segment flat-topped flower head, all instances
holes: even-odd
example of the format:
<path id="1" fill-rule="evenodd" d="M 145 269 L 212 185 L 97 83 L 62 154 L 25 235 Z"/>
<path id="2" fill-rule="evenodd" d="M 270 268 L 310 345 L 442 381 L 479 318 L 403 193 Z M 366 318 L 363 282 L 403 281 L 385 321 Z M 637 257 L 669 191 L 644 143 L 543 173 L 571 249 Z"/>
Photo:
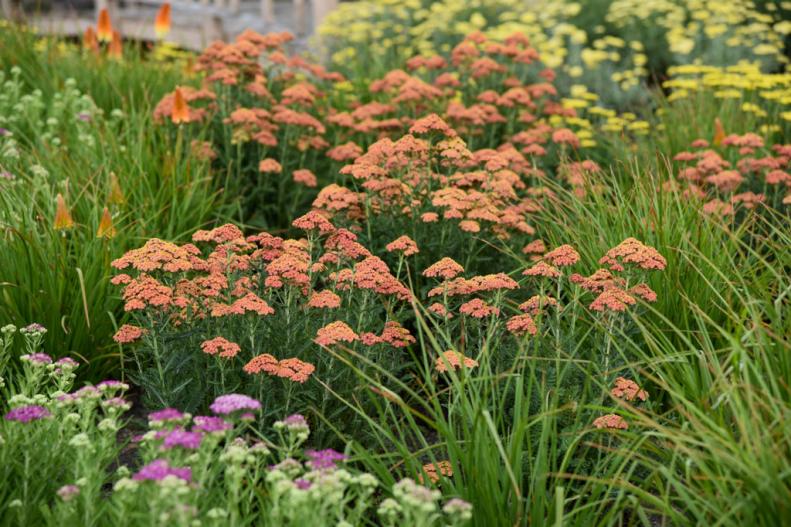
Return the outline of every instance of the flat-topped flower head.
<path id="1" fill-rule="evenodd" d="M 193 419 L 193 425 L 191 429 L 193 432 L 214 433 L 224 432 L 233 428 L 232 424 L 219 417 L 209 416 L 195 416 Z"/>
<path id="2" fill-rule="evenodd" d="M 532 335 L 536 335 L 537 331 L 537 327 L 533 319 L 529 314 L 525 313 L 526 314 L 517 315 L 512 317 L 507 321 L 506 326 L 509 332 L 517 336 L 523 336 L 528 334 Z"/>
<path id="3" fill-rule="evenodd" d="M 317 187 L 318 183 L 317 179 L 313 172 L 307 169 L 300 169 L 293 171 L 292 178 L 295 183 L 298 183 L 310 188 Z"/>
<path id="4" fill-rule="evenodd" d="M 275 428 L 284 428 L 293 433 L 309 433 L 310 429 L 306 418 L 300 414 L 293 414 L 283 419 L 275 422 Z"/>
<path id="5" fill-rule="evenodd" d="M 405 256 L 410 256 L 418 253 L 419 251 L 416 242 L 406 235 L 403 235 L 386 245 L 386 250 L 389 252 L 401 252 Z"/>
<path id="6" fill-rule="evenodd" d="M 125 391 L 129 389 L 129 385 L 123 382 L 113 379 L 107 379 L 101 381 L 96 385 L 96 389 L 103 393 L 114 393 L 117 391 Z"/>
<path id="7" fill-rule="evenodd" d="M 315 343 L 321 346 L 328 346 L 336 344 L 339 342 L 351 343 L 359 339 L 358 335 L 345 323 L 341 321 L 335 321 L 319 329 L 314 340 Z"/>
<path id="8" fill-rule="evenodd" d="M 237 394 L 228 394 L 217 397 L 210 406 L 211 411 L 219 415 L 227 415 L 235 412 L 248 410 L 255 411 L 262 409 L 260 402 L 245 395 Z"/>
<path id="9" fill-rule="evenodd" d="M 522 250 L 523 253 L 528 254 L 543 254 L 546 250 L 546 245 L 542 240 L 538 239 L 531 242 L 526 245 Z"/>
<path id="10" fill-rule="evenodd" d="M 317 211 L 313 210 L 298 218 L 291 223 L 293 227 L 306 231 L 317 230 L 322 234 L 326 234 L 335 231 L 335 227 L 324 215 Z"/>
<path id="11" fill-rule="evenodd" d="M 186 419 L 187 415 L 180 411 L 174 408 L 166 408 L 161 410 L 153 412 L 148 415 L 148 421 L 150 425 L 155 424 L 162 424 L 167 423 L 180 422 Z"/>
<path id="12" fill-rule="evenodd" d="M 618 245 L 607 252 L 599 261 L 600 264 L 609 266 L 612 271 L 623 271 L 623 264 L 631 264 L 645 270 L 664 270 L 667 264 L 666 260 L 655 248 L 646 245 L 634 238 L 629 237 Z"/>
<path id="13" fill-rule="evenodd" d="M 543 255 L 543 259 L 548 262 L 558 267 L 570 266 L 578 262 L 580 258 L 579 254 L 576 251 L 571 245 L 564 244 Z"/>
<path id="14" fill-rule="evenodd" d="M 409 129 L 409 134 L 424 134 L 432 132 L 438 132 L 449 137 L 454 137 L 458 135 L 445 121 L 436 114 L 430 114 L 415 121 Z"/>
<path id="15" fill-rule="evenodd" d="M 309 458 L 308 465 L 312 470 L 324 470 L 336 468 L 338 463 L 347 459 L 347 456 L 332 449 L 325 449 L 323 450 L 309 450 L 305 451 L 305 455 Z"/>
<path id="16" fill-rule="evenodd" d="M 52 364 L 53 360 L 48 354 L 41 352 L 21 355 L 20 357 L 21 360 L 37 366 L 42 366 Z"/>
<path id="17" fill-rule="evenodd" d="M 523 275 L 530 276 L 539 276 L 547 278 L 556 278 L 561 276 L 560 272 L 557 268 L 552 265 L 548 263 L 543 261 L 539 261 L 539 262 L 524 271 L 523 270 Z"/>
<path id="18" fill-rule="evenodd" d="M 55 371 L 73 371 L 79 367 L 79 362 L 69 357 L 64 357 L 54 362 Z"/>
<path id="19" fill-rule="evenodd" d="M 167 432 L 161 445 L 163 450 L 168 450 L 177 447 L 192 450 L 198 449 L 200 447 L 203 437 L 203 433 L 192 431 L 194 432 L 185 431 L 181 429 L 175 429 Z"/>
<path id="20" fill-rule="evenodd" d="M 169 476 L 173 476 L 187 482 L 191 481 L 192 471 L 191 467 L 177 467 L 171 466 L 167 460 L 163 459 L 157 459 L 145 465 L 131 478 L 136 481 L 143 481 L 147 480 L 154 481 L 161 481 Z"/>
<path id="21" fill-rule="evenodd" d="M 445 305 L 441 303 L 435 302 L 428 307 L 428 311 L 440 317 L 447 318 L 453 318 L 453 314 L 449 311 Z"/>
<path id="22" fill-rule="evenodd" d="M 447 280 L 451 279 L 464 272 L 464 268 L 452 259 L 448 257 L 443 257 L 442 259 L 425 269 L 422 274 L 426 277 L 438 277 Z"/>
<path id="23" fill-rule="evenodd" d="M 232 243 L 243 245 L 245 244 L 245 240 L 243 232 L 235 225 L 228 223 L 210 230 L 197 230 L 192 236 L 192 240 L 196 242 L 209 242 L 217 244 Z"/>
<path id="24" fill-rule="evenodd" d="M 628 429 L 628 424 L 621 415 L 613 414 L 607 414 L 599 417 L 593 421 L 593 426 L 599 429 L 619 429 L 624 430 Z"/>
<path id="25" fill-rule="evenodd" d="M 59 488 L 55 493 L 65 502 L 69 502 L 80 494 L 80 488 L 76 485 L 71 484 L 69 485 L 65 485 Z"/>
<path id="26" fill-rule="evenodd" d="M 648 397 L 648 394 L 645 390 L 641 389 L 637 383 L 623 377 L 618 377 L 615 381 L 614 386 L 609 393 L 616 398 L 621 398 L 630 401 L 637 399 L 641 401 L 646 401 Z"/>
<path id="27" fill-rule="evenodd" d="M 553 297 L 546 295 L 535 295 L 518 306 L 520 310 L 533 316 L 537 316 L 545 311 L 548 307 L 553 307 L 557 308 L 559 305 L 558 301 Z"/>
<path id="28" fill-rule="evenodd" d="M 193 259 L 197 250 L 194 246 L 190 247 L 183 247 L 155 238 L 151 238 L 141 248 L 130 250 L 121 257 L 110 263 L 115 269 L 124 269 L 131 267 L 141 272 L 148 273 L 157 270 L 173 273 L 193 270 Z"/>
<path id="29" fill-rule="evenodd" d="M 624 312 L 628 307 L 637 303 L 636 299 L 627 292 L 622 289 L 615 287 L 609 287 L 599 294 L 599 296 L 590 304 L 589 308 L 594 311 L 601 312 L 611 311 L 612 312 Z"/>
<path id="30" fill-rule="evenodd" d="M 451 464 L 449 460 L 444 460 L 433 463 L 424 464 L 421 471 L 427 476 L 429 481 L 435 484 L 439 482 L 442 477 L 451 478 L 454 472 Z M 418 481 L 422 484 L 424 481 L 423 474 L 418 475 Z"/>
<path id="31" fill-rule="evenodd" d="M 498 316 L 500 312 L 499 308 L 491 305 L 485 301 L 479 298 L 475 298 L 459 306 L 459 311 L 463 314 L 480 319 L 492 316 Z"/>
<path id="32" fill-rule="evenodd" d="M 114 334 L 113 339 L 116 343 L 122 344 L 126 344 L 134 342 L 138 340 L 147 333 L 147 330 L 130 324 L 125 324 L 120 327 L 118 331 Z"/>
<path id="33" fill-rule="evenodd" d="M 274 159 L 270 158 L 266 158 L 268 159 L 261 160 L 259 164 L 259 171 L 263 173 L 273 173 L 278 174 L 282 172 L 282 167 L 280 163 Z"/>
<path id="34" fill-rule="evenodd" d="M 601 292 L 608 288 L 615 287 L 620 287 L 625 285 L 625 280 L 615 275 L 610 271 L 606 269 L 599 269 L 587 277 L 575 273 L 570 276 L 570 281 L 581 286 L 582 288 L 592 292 Z"/>
<path id="35" fill-rule="evenodd" d="M 225 358 L 234 358 L 241 350 L 240 346 L 233 342 L 229 341 L 222 337 L 219 336 L 212 339 L 204 341 L 201 345 L 201 350 L 208 355 L 215 355 L 219 354 L 220 357 Z"/>
<path id="36" fill-rule="evenodd" d="M 629 293 L 634 296 L 641 298 L 647 302 L 655 302 L 657 299 L 657 295 L 646 283 L 641 283 L 636 285 L 629 289 Z"/>
<path id="37" fill-rule="evenodd" d="M 314 291 L 311 295 L 307 305 L 312 308 L 336 309 L 340 307 L 341 303 L 341 299 L 339 295 L 330 290 L 324 290 L 322 291 Z"/>
<path id="38" fill-rule="evenodd" d="M 38 405 L 27 405 L 12 409 L 4 415 L 4 419 L 10 421 L 14 421 L 22 423 L 27 423 L 47 418 L 51 416 L 51 412 L 45 407 Z"/>
<path id="39" fill-rule="evenodd" d="M 39 336 L 43 335 L 47 333 L 47 329 L 42 325 L 38 323 L 32 323 L 24 327 L 19 330 L 22 335 L 29 336 Z"/>
<path id="40" fill-rule="evenodd" d="M 263 372 L 273 376 L 284 378 L 294 382 L 303 383 L 307 381 L 315 370 L 315 365 L 303 361 L 297 358 L 289 358 L 280 360 L 269 354 L 262 354 L 253 358 L 243 367 L 243 371 L 251 375 L 257 374 Z"/>
<path id="41" fill-rule="evenodd" d="M 435 370 L 440 373 L 445 373 L 451 369 L 455 370 L 462 369 L 470 369 L 478 366 L 478 362 L 475 360 L 455 350 L 446 350 L 435 361 Z"/>

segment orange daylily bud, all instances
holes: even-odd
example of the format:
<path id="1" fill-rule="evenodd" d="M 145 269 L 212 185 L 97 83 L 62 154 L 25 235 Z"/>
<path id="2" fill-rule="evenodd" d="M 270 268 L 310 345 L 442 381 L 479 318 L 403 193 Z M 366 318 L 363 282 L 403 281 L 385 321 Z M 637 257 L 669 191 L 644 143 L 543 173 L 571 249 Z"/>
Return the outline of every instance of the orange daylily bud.
<path id="1" fill-rule="evenodd" d="M 119 31 L 112 31 L 112 38 L 108 48 L 108 56 L 115 59 L 121 59 L 123 56 L 123 51 L 122 40 Z"/>
<path id="2" fill-rule="evenodd" d="M 56 209 L 55 218 L 53 226 L 54 230 L 64 230 L 72 228 L 74 226 L 74 222 L 63 196 L 59 193 L 56 197 Z"/>
<path id="3" fill-rule="evenodd" d="M 712 141 L 713 146 L 720 146 L 726 135 L 725 131 L 722 124 L 721 120 L 717 117 L 714 123 L 714 135 Z"/>
<path id="4" fill-rule="evenodd" d="M 109 239 L 114 237 L 117 233 L 116 229 L 113 224 L 112 218 L 109 211 L 107 207 L 104 207 L 102 215 L 97 231 L 96 236 L 100 238 L 104 237 Z"/>
<path id="5" fill-rule="evenodd" d="M 169 3 L 165 2 L 158 11 L 155 21 L 155 31 L 157 38 L 162 39 L 170 32 L 171 26 L 171 7 Z"/>
<path id="6" fill-rule="evenodd" d="M 189 108 L 187 103 L 180 88 L 176 88 L 174 94 L 172 111 L 171 112 L 171 119 L 174 124 L 187 123 L 190 121 L 189 115 Z"/>
<path id="7" fill-rule="evenodd" d="M 108 10 L 105 8 L 100 11 L 97 23 L 97 36 L 99 41 L 104 42 L 111 42 L 113 35 L 113 29 Z"/>

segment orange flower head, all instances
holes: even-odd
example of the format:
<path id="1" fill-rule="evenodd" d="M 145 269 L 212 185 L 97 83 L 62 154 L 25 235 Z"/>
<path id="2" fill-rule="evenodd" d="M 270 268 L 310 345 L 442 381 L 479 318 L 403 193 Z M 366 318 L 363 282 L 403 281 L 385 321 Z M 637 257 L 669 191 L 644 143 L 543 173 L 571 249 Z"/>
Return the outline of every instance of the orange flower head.
<path id="1" fill-rule="evenodd" d="M 113 28 L 108 10 L 105 8 L 100 11 L 98 16 L 97 27 L 97 36 L 99 41 L 107 43 L 111 41 L 113 37 Z"/>
<path id="2" fill-rule="evenodd" d="M 314 340 L 315 343 L 321 346 L 329 346 L 341 342 L 345 342 L 350 343 L 359 339 L 358 335 L 346 324 L 340 320 L 329 324 L 318 330 L 316 338 Z"/>
<path id="3" fill-rule="evenodd" d="M 181 88 L 176 88 L 173 97 L 173 104 L 171 112 L 171 119 L 174 124 L 188 123 L 190 119 L 189 107 L 183 94 Z"/>
<path id="4" fill-rule="evenodd" d="M 203 352 L 209 355 L 214 355 L 219 354 L 220 357 L 225 358 L 234 358 L 240 351 L 240 346 L 235 343 L 218 336 L 213 339 L 207 340 L 200 345 Z"/>
<path id="5" fill-rule="evenodd" d="M 107 207 L 104 207 L 99 225 L 97 231 L 96 236 L 99 238 L 112 238 L 118 233 L 113 223 L 112 217 Z"/>
<path id="6" fill-rule="evenodd" d="M 453 476 L 453 468 L 450 462 L 446 460 L 435 463 L 430 463 L 423 466 L 422 471 L 432 483 L 438 483 L 443 476 L 448 478 Z M 419 481 L 422 485 L 424 481 L 423 473 L 417 476 Z"/>
<path id="7" fill-rule="evenodd" d="M 147 333 L 147 330 L 139 327 L 127 324 L 122 325 L 113 337 L 114 341 L 120 344 L 126 344 L 134 342 L 140 339 L 143 335 Z"/>
<path id="8" fill-rule="evenodd" d="M 529 314 L 525 313 L 526 314 L 517 315 L 509 319 L 506 324 L 508 331 L 517 336 L 524 336 L 528 334 L 532 335 L 536 335 L 537 331 L 537 327 L 533 319 Z"/>
<path id="9" fill-rule="evenodd" d="M 417 244 L 410 237 L 403 235 L 386 245 L 386 249 L 389 253 L 395 251 L 403 253 L 404 256 L 410 256 L 418 253 L 419 251 Z"/>
<path id="10" fill-rule="evenodd" d="M 619 377 L 615 380 L 615 384 L 609 393 L 616 398 L 621 398 L 630 401 L 637 399 L 641 401 L 646 401 L 648 397 L 648 394 L 645 390 L 641 389 L 637 383 L 623 377 Z"/>
<path id="11" fill-rule="evenodd" d="M 171 7 L 169 3 L 165 2 L 158 11 L 155 20 L 155 32 L 158 39 L 163 39 L 171 31 Z"/>
<path id="12" fill-rule="evenodd" d="M 442 353 L 435 361 L 435 370 L 440 373 L 448 372 L 451 369 L 455 370 L 462 369 L 470 369 L 478 366 L 478 362 L 472 358 L 468 357 L 457 351 L 453 350 L 449 350 Z"/>
<path id="13" fill-rule="evenodd" d="M 260 161 L 259 166 L 259 171 L 265 173 L 282 173 L 282 167 L 280 163 L 276 160 L 271 158 L 267 158 Z"/>
<path id="14" fill-rule="evenodd" d="M 449 257 L 443 257 L 442 259 L 425 269 L 422 274 L 426 277 L 440 277 L 446 280 L 452 279 L 464 271 L 463 267 Z"/>
<path id="15" fill-rule="evenodd" d="M 59 193 L 56 198 L 56 210 L 53 228 L 56 230 L 64 230 L 72 228 L 74 226 L 74 222 L 70 212 L 66 204 L 64 197 Z"/>
<path id="16" fill-rule="evenodd" d="M 112 35 L 110 43 L 108 47 L 108 56 L 114 59 L 120 60 L 123 56 L 123 48 L 122 41 L 119 31 L 112 31 Z"/>
<path id="17" fill-rule="evenodd" d="M 624 419 L 624 418 L 616 414 L 608 414 L 597 418 L 593 421 L 593 426 L 599 429 L 620 429 L 624 430 L 628 429 L 628 423 Z"/>
<path id="18" fill-rule="evenodd" d="M 83 48 L 90 50 L 94 52 L 98 52 L 99 48 L 99 44 L 96 32 L 92 26 L 89 26 L 85 31 L 83 35 Z"/>

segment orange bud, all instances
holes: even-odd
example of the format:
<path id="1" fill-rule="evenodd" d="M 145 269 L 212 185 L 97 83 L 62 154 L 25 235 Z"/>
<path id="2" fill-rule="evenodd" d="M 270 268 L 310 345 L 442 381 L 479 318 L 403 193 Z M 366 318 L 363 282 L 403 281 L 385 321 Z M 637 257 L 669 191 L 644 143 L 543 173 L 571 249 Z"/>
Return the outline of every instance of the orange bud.
<path id="1" fill-rule="evenodd" d="M 189 108 L 187 103 L 180 88 L 176 88 L 173 97 L 173 105 L 171 113 L 171 121 L 176 124 L 183 123 L 188 123 L 190 119 L 189 114 Z"/>
<path id="2" fill-rule="evenodd" d="M 59 193 L 56 197 L 56 209 L 55 218 L 53 226 L 54 230 L 64 230 L 72 228 L 74 226 L 74 222 L 63 196 Z"/>
<path id="3" fill-rule="evenodd" d="M 97 36 L 99 41 L 104 42 L 111 42 L 113 35 L 113 29 L 108 10 L 104 7 L 99 14 L 97 24 Z"/>
<path id="4" fill-rule="evenodd" d="M 171 26 L 171 7 L 169 2 L 163 3 L 156 16 L 155 23 L 155 31 L 157 38 L 162 39 L 170 32 Z"/>
<path id="5" fill-rule="evenodd" d="M 102 215 L 97 231 L 96 236 L 100 238 L 104 237 L 109 239 L 114 237 L 117 233 L 116 229 L 113 224 L 112 218 L 109 211 L 107 207 L 104 207 Z"/>
<path id="6" fill-rule="evenodd" d="M 85 31 L 83 37 L 83 48 L 96 52 L 98 51 L 99 45 L 96 33 L 92 26 L 89 26 Z"/>
<path id="7" fill-rule="evenodd" d="M 115 29 L 112 33 L 112 38 L 108 48 L 108 56 L 115 59 L 121 59 L 123 56 L 123 49 L 121 36 Z"/>
<path id="8" fill-rule="evenodd" d="M 713 146 L 720 146 L 722 142 L 725 138 L 726 134 L 721 121 L 717 116 L 714 123 L 714 134 L 712 142 Z"/>
<path id="9" fill-rule="evenodd" d="M 112 204 L 119 205 L 125 203 L 125 197 L 121 188 L 117 177 L 115 173 L 111 172 L 110 177 L 110 192 L 108 201 Z"/>

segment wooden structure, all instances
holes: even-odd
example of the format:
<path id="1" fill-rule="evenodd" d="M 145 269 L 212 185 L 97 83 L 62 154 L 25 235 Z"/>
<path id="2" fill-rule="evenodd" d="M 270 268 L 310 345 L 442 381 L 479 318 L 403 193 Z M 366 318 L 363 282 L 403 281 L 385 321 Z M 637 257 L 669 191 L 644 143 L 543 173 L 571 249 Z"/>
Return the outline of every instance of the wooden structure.
<path id="1" fill-rule="evenodd" d="M 339 0 L 168 0 L 171 6 L 172 28 L 167 40 L 189 49 L 200 50 L 214 40 L 229 40 L 248 28 L 263 33 L 269 32 L 290 31 L 301 41 L 314 32 L 324 17 L 337 6 Z M 154 40 L 154 16 L 165 0 L 80 0 L 52 1 L 52 9 L 48 12 L 44 10 L 34 13 L 24 13 L 21 7 L 21 0 L 0 0 L 3 18 L 24 20 L 41 33 L 63 35 L 80 35 L 89 25 L 95 25 L 98 13 L 102 9 L 108 9 L 115 28 L 126 38 L 142 40 Z"/>

